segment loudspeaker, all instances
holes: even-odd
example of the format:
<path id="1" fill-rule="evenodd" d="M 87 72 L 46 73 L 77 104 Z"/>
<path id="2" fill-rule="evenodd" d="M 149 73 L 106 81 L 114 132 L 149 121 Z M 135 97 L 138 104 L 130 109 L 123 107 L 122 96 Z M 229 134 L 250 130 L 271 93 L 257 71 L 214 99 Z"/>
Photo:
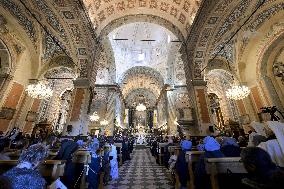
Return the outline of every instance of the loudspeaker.
<path id="1" fill-rule="evenodd" d="M 68 133 L 72 132 L 72 125 L 67 125 L 67 131 Z"/>
<path id="2" fill-rule="evenodd" d="M 213 126 L 209 126 L 209 131 L 213 133 L 214 133 L 214 127 Z"/>

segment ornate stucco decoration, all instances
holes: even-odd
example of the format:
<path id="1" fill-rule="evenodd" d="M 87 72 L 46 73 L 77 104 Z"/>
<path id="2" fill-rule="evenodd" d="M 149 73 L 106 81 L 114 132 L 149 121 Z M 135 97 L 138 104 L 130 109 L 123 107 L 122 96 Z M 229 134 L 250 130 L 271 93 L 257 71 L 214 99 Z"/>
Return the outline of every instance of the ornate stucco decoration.
<path id="1" fill-rule="evenodd" d="M 283 84 L 284 84 L 284 63 L 282 62 L 275 62 L 273 65 L 273 74 L 278 77 L 280 77 Z"/>
<path id="2" fill-rule="evenodd" d="M 38 33 L 37 33 L 35 24 L 24 12 L 20 6 L 19 6 L 11 0 L 1 0 L 0 3 L 1 5 L 15 17 L 17 18 L 18 22 L 24 29 L 31 40 L 35 45 L 36 42 L 38 37 Z"/>
<path id="3" fill-rule="evenodd" d="M 97 33 L 99 34 L 104 27 L 105 26 L 112 21 L 127 15 L 140 14 L 144 14 L 157 16 L 168 20 L 178 27 L 186 37 L 187 32 L 191 25 L 195 16 L 200 5 L 200 0 L 176 0 L 172 1 L 160 0 L 141 0 L 137 1 L 133 0 L 115 0 L 111 1 L 93 0 L 83 0 L 92 22 Z"/>

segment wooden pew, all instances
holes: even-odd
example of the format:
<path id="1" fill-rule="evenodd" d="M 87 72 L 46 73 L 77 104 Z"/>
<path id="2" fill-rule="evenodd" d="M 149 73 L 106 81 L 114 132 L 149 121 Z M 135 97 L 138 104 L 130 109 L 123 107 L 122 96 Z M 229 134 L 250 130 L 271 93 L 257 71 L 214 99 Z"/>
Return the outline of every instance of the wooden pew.
<path id="1" fill-rule="evenodd" d="M 50 179 L 53 181 L 60 177 L 61 176 L 63 176 L 65 167 L 65 161 L 61 160 L 46 160 L 38 167 L 40 174 L 44 177 L 52 178 Z M 1 174 L 16 166 L 18 162 L 17 160 L 2 160 L 4 161 L 0 161 L 0 174 Z"/>
<path id="2" fill-rule="evenodd" d="M 206 170 L 207 174 L 210 174 L 211 185 L 212 189 L 219 189 L 217 174 L 225 174 L 229 172 L 232 173 L 244 174 L 247 173 L 242 162 L 240 162 L 241 157 L 236 157 L 230 158 L 232 157 L 227 157 L 225 158 L 211 158 L 205 159 Z"/>
<path id="3" fill-rule="evenodd" d="M 73 155 L 72 162 L 76 164 L 84 164 L 84 166 L 89 164 L 90 162 L 91 164 L 91 153 L 88 151 L 84 149 L 80 149 L 76 151 Z M 86 188 L 87 184 L 86 183 L 86 171 L 87 171 L 85 168 L 81 178 L 80 188 Z"/>
<path id="4" fill-rule="evenodd" d="M 188 167 L 189 175 L 190 179 L 189 186 L 190 189 L 194 189 L 195 188 L 194 185 L 194 176 L 193 167 L 193 163 L 195 163 L 199 161 L 200 156 L 204 154 L 204 151 L 188 151 L 186 154 L 186 159 L 188 162 Z"/>
<path id="5" fill-rule="evenodd" d="M 175 150 L 180 149 L 182 148 L 179 146 L 170 146 L 169 145 L 168 150 L 170 153 L 175 152 Z"/>

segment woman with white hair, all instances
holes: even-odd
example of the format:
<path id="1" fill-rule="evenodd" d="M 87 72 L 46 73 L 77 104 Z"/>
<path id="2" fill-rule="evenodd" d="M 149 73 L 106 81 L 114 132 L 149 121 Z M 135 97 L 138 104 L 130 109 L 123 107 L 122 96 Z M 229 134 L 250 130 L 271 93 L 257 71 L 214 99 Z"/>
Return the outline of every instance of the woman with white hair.
<path id="1" fill-rule="evenodd" d="M 6 188 L 13 189 L 42 189 L 46 188 L 46 182 L 44 179 L 36 169 L 44 160 L 47 156 L 47 149 L 45 145 L 41 144 L 36 144 L 31 146 L 26 150 L 24 150 L 20 156 L 18 163 L 18 165 L 5 173 L 4 173 L 0 179 L 1 184 L 1 180 L 5 180 L 6 186 Z"/>

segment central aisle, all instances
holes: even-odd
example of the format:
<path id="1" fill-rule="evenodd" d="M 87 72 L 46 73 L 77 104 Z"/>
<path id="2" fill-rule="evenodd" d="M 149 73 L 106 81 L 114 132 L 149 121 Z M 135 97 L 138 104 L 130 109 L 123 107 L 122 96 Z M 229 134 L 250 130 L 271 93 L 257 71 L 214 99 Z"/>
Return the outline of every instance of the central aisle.
<path id="1" fill-rule="evenodd" d="M 133 151 L 132 160 L 125 162 L 119 169 L 119 179 L 113 181 L 107 186 L 104 188 L 111 189 L 169 189 L 173 188 L 169 179 L 169 171 L 164 167 L 159 165 L 155 162 L 155 158 L 151 156 L 150 150 L 145 148 L 143 150 L 140 146 Z"/>

